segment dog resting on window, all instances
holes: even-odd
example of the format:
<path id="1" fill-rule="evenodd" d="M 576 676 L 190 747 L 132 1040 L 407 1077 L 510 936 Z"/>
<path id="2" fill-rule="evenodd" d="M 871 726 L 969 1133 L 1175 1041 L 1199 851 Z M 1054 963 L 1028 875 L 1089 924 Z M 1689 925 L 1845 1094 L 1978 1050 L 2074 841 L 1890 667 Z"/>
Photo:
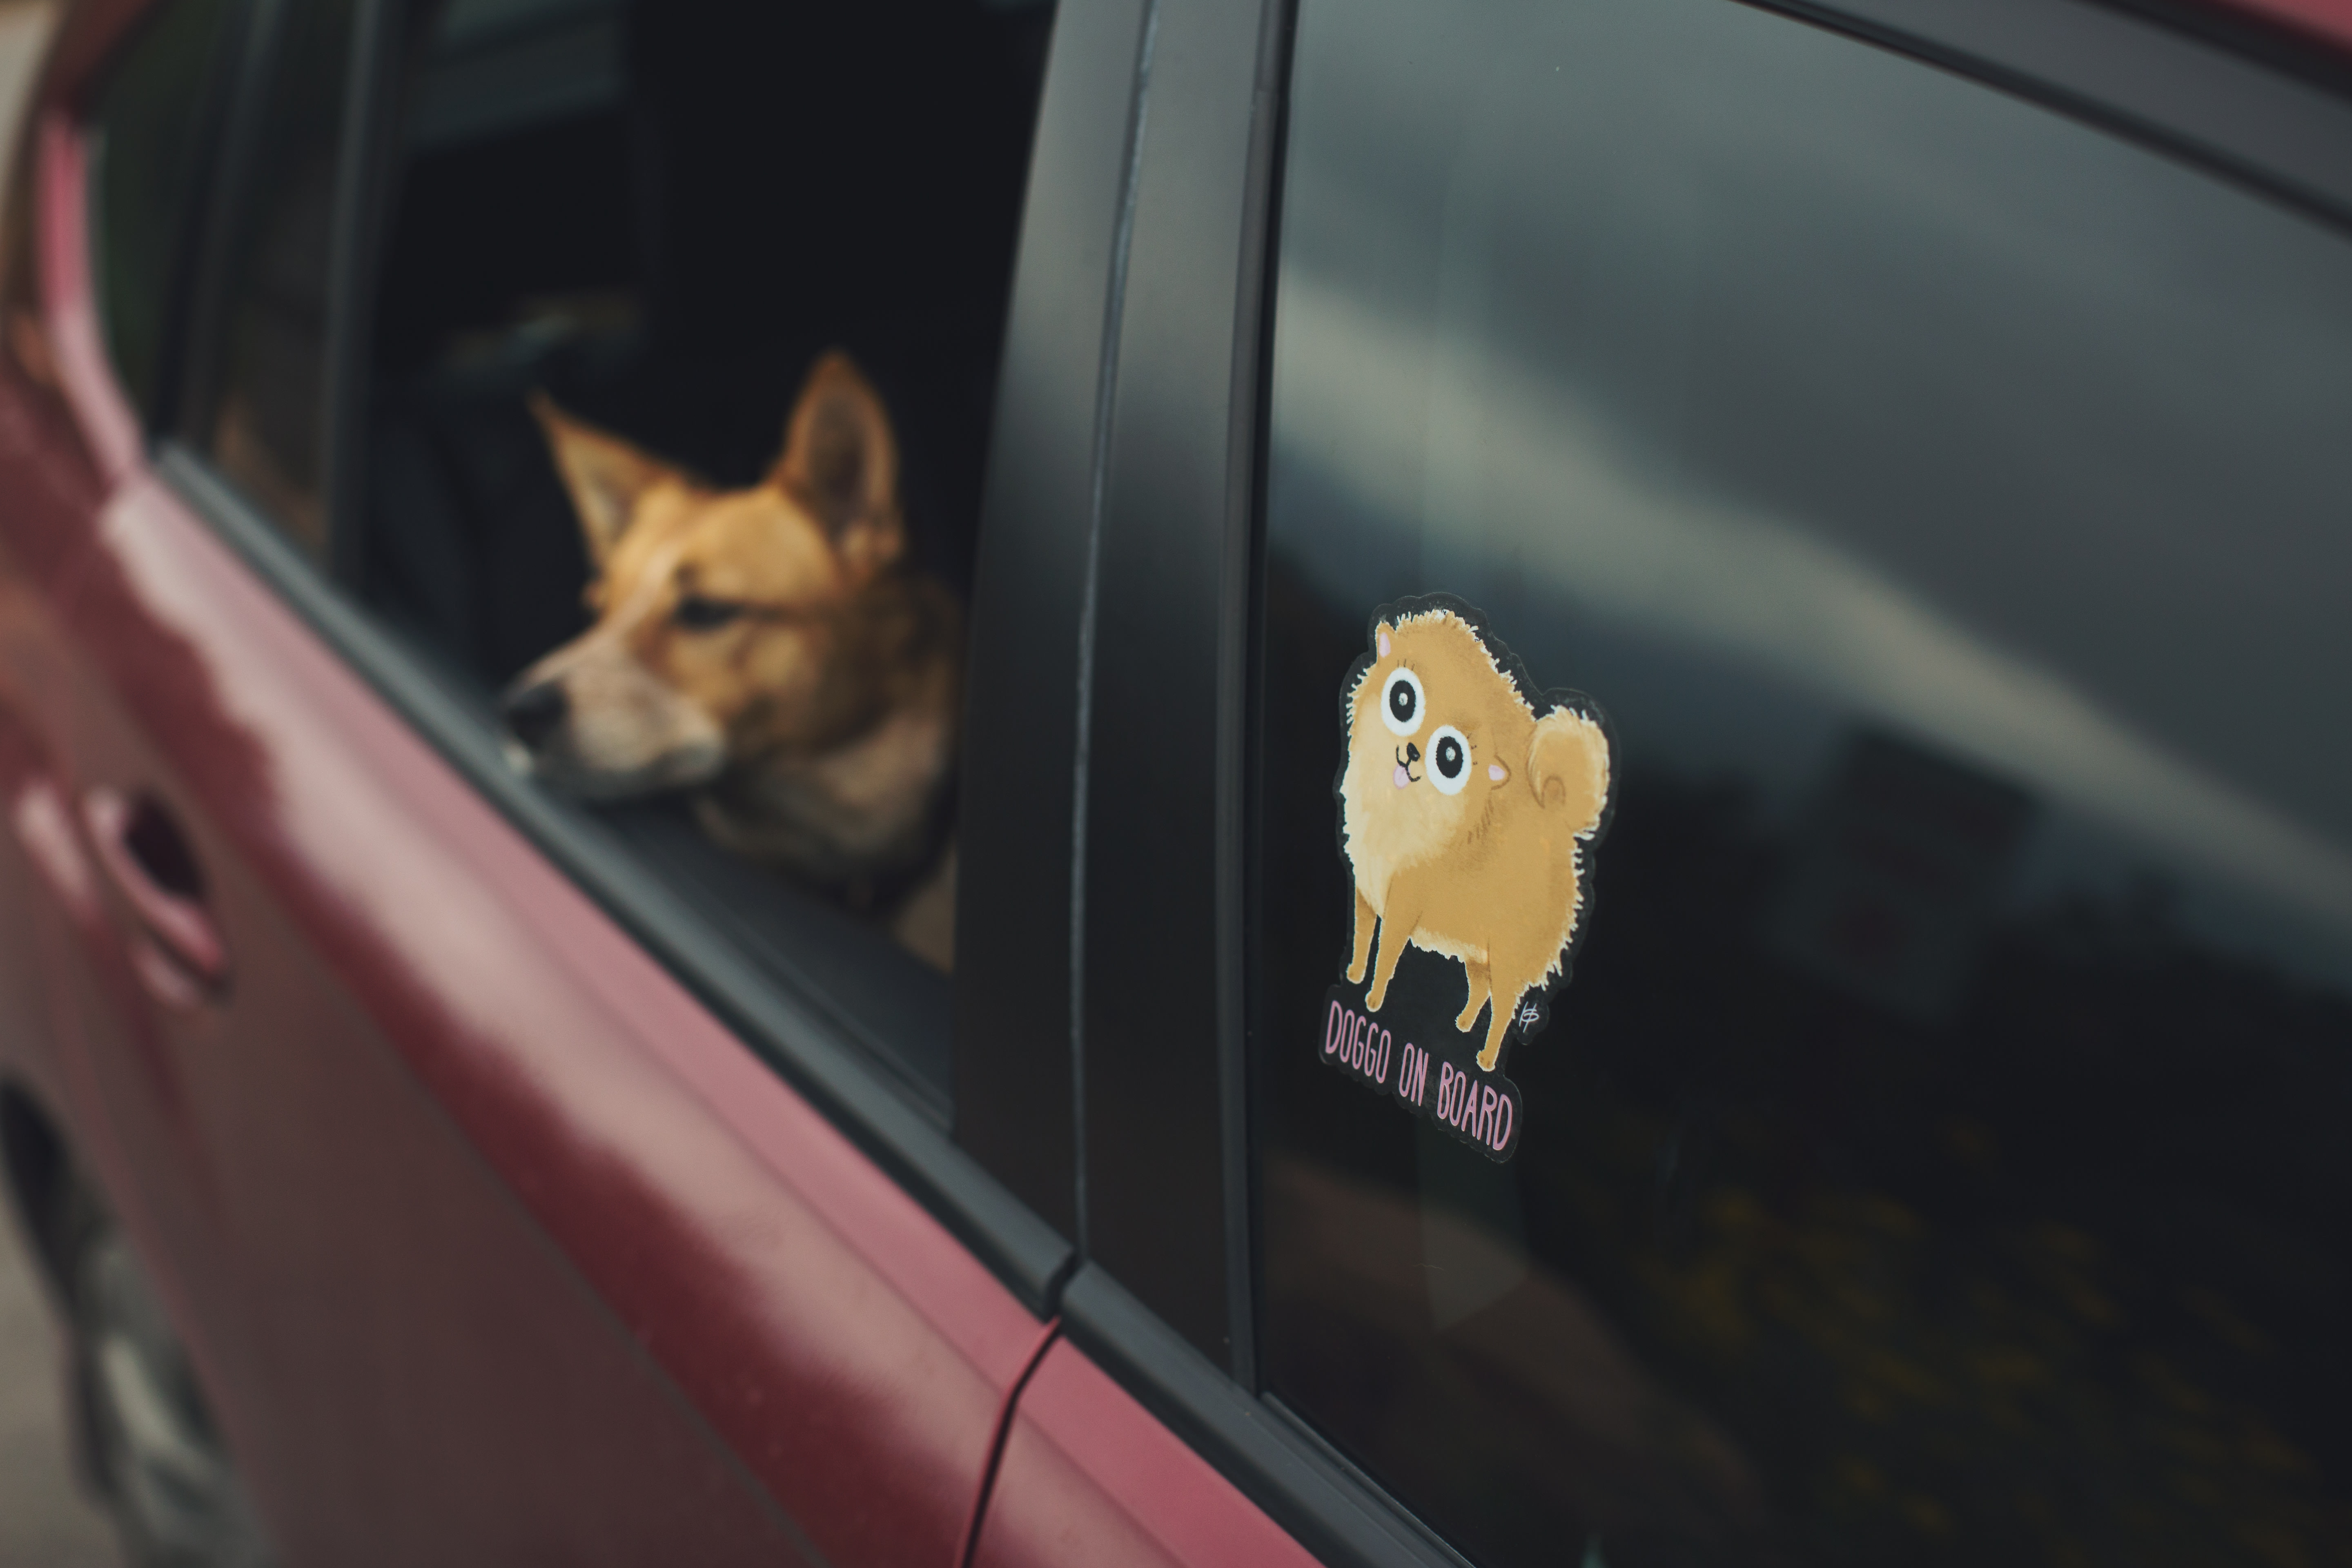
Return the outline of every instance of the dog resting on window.
<path id="1" fill-rule="evenodd" d="M 1489 650 L 1478 626 L 1450 605 L 1432 598 L 1375 625 L 1373 650 L 1346 697 L 1347 754 L 1339 779 L 1344 850 L 1354 877 L 1356 913 L 1348 980 L 1361 984 L 1370 965 L 1367 1011 L 1381 1008 L 1407 943 L 1462 962 L 1467 999 L 1454 1024 L 1465 1033 L 1490 1009 L 1479 1068 L 1493 1073 L 1523 997 L 1563 971 L 1583 907 L 1581 846 L 1603 826 L 1611 788 L 1611 748 L 1603 725 L 1574 705 L 1552 704 L 1540 716 Z"/>
<path id="2" fill-rule="evenodd" d="M 783 451 L 761 483 L 725 492 L 564 414 L 541 394 L 532 403 L 579 518 L 594 574 L 585 594 L 595 625 L 528 669 L 507 693 L 502 710 L 519 762 L 552 785 L 585 798 L 612 799 L 689 788 L 701 828 L 720 846 L 868 905 L 941 861 L 901 905 L 892 926 L 902 943 L 943 970 L 951 964 L 953 851 L 940 856 L 941 813 L 951 784 L 961 694 L 961 612 L 946 586 L 905 566 L 896 438 L 879 397 L 847 356 L 834 352 L 814 365 L 787 421 Z"/>

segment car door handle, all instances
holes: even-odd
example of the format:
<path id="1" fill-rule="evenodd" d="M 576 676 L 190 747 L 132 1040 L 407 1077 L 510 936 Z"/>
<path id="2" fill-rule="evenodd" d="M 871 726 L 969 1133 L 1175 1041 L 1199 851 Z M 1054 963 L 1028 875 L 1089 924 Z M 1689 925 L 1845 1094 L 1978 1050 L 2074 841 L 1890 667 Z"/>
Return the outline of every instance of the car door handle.
<path id="1" fill-rule="evenodd" d="M 177 1005 L 189 1005 L 224 986 L 229 970 L 226 947 L 205 904 L 206 888 L 202 870 L 178 825 L 158 802 L 101 786 L 86 792 L 81 811 L 100 871 L 129 905 L 146 942 L 134 946 L 133 956 L 142 981 L 161 999 Z"/>

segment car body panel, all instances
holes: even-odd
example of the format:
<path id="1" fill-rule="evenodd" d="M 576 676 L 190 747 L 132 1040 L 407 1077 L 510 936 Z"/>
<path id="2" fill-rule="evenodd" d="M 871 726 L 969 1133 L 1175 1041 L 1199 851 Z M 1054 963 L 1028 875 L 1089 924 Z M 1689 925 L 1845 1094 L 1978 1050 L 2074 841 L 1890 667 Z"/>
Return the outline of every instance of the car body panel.
<path id="1" fill-rule="evenodd" d="M 973 1559 L 973 1568 L 1012 1568 L 1017 1564 L 1132 1563 L 1258 1568 L 1305 1568 L 1316 1560 L 1082 1352 L 1065 1339 L 1053 1344 L 1021 1394 Z"/>

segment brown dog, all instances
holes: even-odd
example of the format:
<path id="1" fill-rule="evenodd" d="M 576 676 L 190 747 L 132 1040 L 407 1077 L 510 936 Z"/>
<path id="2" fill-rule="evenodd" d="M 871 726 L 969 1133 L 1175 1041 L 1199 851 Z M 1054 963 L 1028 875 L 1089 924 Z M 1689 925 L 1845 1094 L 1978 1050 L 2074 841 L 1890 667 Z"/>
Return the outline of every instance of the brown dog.
<path id="1" fill-rule="evenodd" d="M 1493 1010 L 1478 1067 L 1492 1073 L 1522 996 L 1559 972 L 1582 909 L 1579 841 L 1601 827 L 1610 788 L 1610 742 L 1595 719 L 1565 706 L 1538 716 L 1489 651 L 1477 628 L 1450 609 L 1432 607 L 1376 625 L 1374 656 L 1348 696 L 1348 752 L 1340 782 L 1345 850 L 1355 878 L 1356 903 L 1349 982 L 1362 983 L 1378 931 L 1379 951 L 1365 1008 L 1381 1008 L 1407 943 L 1462 961 L 1469 989 L 1455 1027 L 1467 1033 L 1491 997 Z"/>
<path id="2" fill-rule="evenodd" d="M 835 352 L 816 363 L 790 416 L 782 454 L 760 485 L 724 492 L 565 415 L 541 395 L 532 403 L 577 511 L 595 574 L 586 592 L 595 626 L 532 666 L 510 689 L 503 710 L 520 761 L 550 784 L 583 796 L 611 799 L 691 787 L 700 825 L 718 844 L 868 903 L 879 888 L 918 873 L 939 847 L 939 816 L 954 765 L 961 691 L 961 613 L 944 585 L 905 569 L 896 439 L 880 399 L 847 357 Z M 952 851 L 938 873 L 907 902 L 895 925 L 902 942 L 943 969 L 951 962 Z"/>

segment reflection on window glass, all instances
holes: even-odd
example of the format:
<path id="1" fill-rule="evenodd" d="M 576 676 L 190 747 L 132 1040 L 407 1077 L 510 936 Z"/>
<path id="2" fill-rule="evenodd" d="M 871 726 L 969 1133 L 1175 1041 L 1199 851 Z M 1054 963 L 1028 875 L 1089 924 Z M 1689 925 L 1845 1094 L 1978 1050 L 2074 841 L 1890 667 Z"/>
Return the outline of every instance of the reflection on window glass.
<path id="1" fill-rule="evenodd" d="M 108 346 L 127 394 L 142 416 L 152 413 L 163 374 L 163 346 L 179 282 L 184 276 L 185 238 L 202 164 L 207 89 L 220 63 L 229 8 L 228 0 L 180 0 L 163 8 L 133 42 L 108 81 L 93 115 L 97 195 L 95 233 L 98 275 Z"/>
<path id="2" fill-rule="evenodd" d="M 246 173 L 231 256 L 232 279 L 218 353 L 220 383 L 210 408 L 209 448 L 218 466 L 304 549 L 322 555 L 326 539 L 326 341 L 334 195 L 354 13 L 353 0 L 320 0 L 285 7 L 253 142 L 253 164 Z"/>
<path id="3" fill-rule="evenodd" d="M 1266 1384 L 1482 1563 L 2326 1563 L 2352 1557 L 2352 1366 L 2339 1347 L 2352 1300 L 2352 250 L 2300 217 L 2067 120 L 1871 47 L 1722 0 L 1303 0 L 1277 282 L 1255 822 L 1252 1047 L 1264 1089 L 1262 1230 Z M 1352 933 L 1350 869 L 1337 839 L 1340 694 L 1379 605 L 1439 592 L 1474 604 L 1540 685 L 1590 692 L 1614 724 L 1615 816 L 1595 847 L 1571 976 L 1507 1061 L 1523 1105 L 1504 1162 L 1318 1060 Z M 1411 949 L 1395 981 L 1461 993 L 1463 955 Z M 1462 1067 L 1479 1047 L 1448 1009 L 1423 1049 Z M 1397 748 L 1397 789 L 1440 763 Z"/>

